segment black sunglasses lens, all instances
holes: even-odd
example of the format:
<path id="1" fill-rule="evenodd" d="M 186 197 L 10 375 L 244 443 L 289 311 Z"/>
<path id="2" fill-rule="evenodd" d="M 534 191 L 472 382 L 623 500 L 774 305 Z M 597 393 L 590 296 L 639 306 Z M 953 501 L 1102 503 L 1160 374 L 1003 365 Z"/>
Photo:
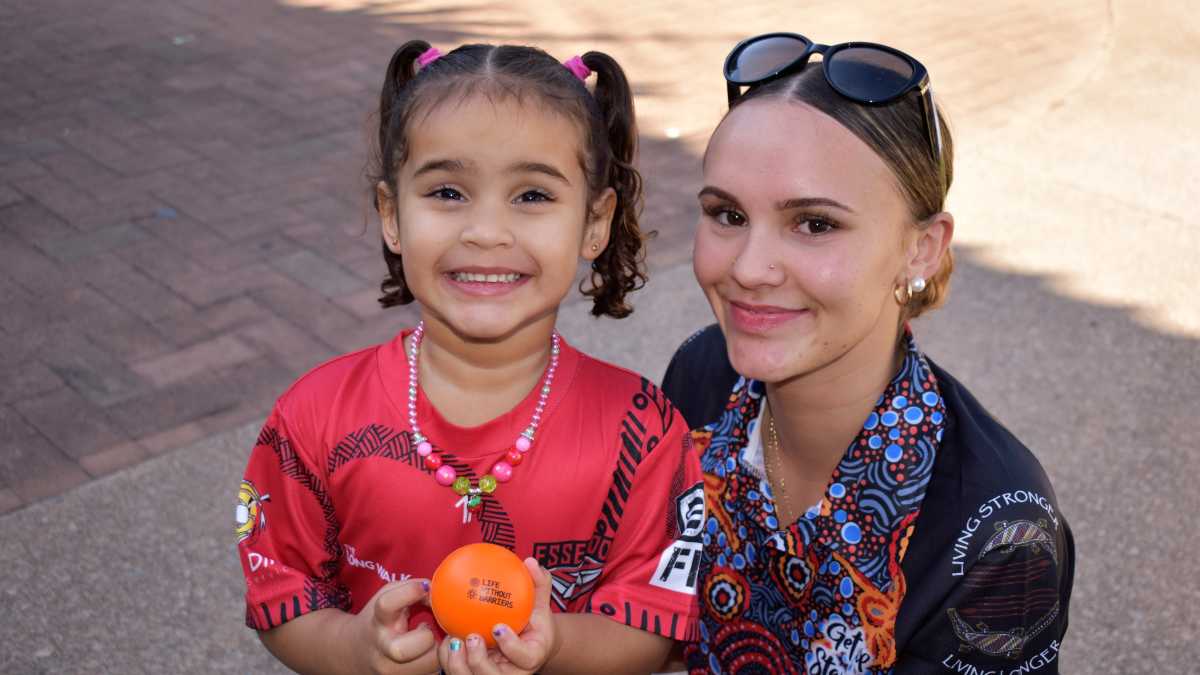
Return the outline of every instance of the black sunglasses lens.
<path id="1" fill-rule="evenodd" d="M 749 84 L 767 77 L 801 57 L 811 44 L 796 37 L 784 36 L 774 36 L 757 40 L 744 47 L 736 56 L 734 62 L 730 64 L 726 77 L 731 82 Z"/>
<path id="2" fill-rule="evenodd" d="M 826 67 L 832 84 L 846 95 L 868 102 L 885 101 L 902 93 L 912 80 L 915 70 L 908 60 L 885 50 L 869 47 L 849 47 L 838 51 L 827 60 Z"/>

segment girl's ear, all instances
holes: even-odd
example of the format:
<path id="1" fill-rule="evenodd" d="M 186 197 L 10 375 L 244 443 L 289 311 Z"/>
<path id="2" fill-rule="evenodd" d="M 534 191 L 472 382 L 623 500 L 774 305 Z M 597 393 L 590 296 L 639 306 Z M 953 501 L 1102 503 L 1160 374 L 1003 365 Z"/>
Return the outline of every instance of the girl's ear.
<path id="1" fill-rule="evenodd" d="M 907 266 L 908 279 L 920 277 L 929 280 L 938 272 L 943 258 L 948 250 L 953 236 L 954 228 L 954 220 L 952 214 L 943 211 L 930 216 L 923 224 L 909 248 Z"/>
<path id="2" fill-rule="evenodd" d="M 617 193 L 612 187 L 607 187 L 590 206 L 589 215 L 585 227 L 580 256 L 585 259 L 591 261 L 596 259 L 606 248 L 610 238 L 612 223 L 617 204 Z"/>
<path id="3" fill-rule="evenodd" d="M 376 199 L 377 209 L 381 219 L 381 226 L 384 243 L 393 253 L 400 255 L 401 251 L 396 206 L 396 199 L 388 185 L 383 181 L 378 181 L 376 188 Z"/>

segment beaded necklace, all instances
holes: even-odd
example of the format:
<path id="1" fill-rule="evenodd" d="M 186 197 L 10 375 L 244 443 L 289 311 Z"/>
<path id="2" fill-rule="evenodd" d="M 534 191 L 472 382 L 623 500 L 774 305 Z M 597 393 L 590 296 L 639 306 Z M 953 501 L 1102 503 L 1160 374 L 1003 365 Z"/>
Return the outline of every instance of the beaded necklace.
<path id="1" fill-rule="evenodd" d="M 418 362 L 419 351 L 424 332 L 424 324 L 422 320 L 412 334 L 408 355 L 409 377 L 408 404 L 408 419 L 418 454 L 423 458 L 425 466 L 434 470 L 434 477 L 438 484 L 451 488 L 460 498 L 453 506 L 462 508 L 463 524 L 469 523 L 474 512 L 481 508 L 484 495 L 491 495 L 499 485 L 511 479 L 515 466 L 519 465 L 532 447 L 544 408 L 548 400 L 560 352 L 560 337 L 556 331 L 552 333 L 550 359 L 543 380 L 537 404 L 529 424 L 515 440 L 512 448 L 506 452 L 505 457 L 494 464 L 490 473 L 484 475 L 474 482 L 466 476 L 458 476 L 454 468 L 444 463 L 444 449 L 436 449 L 421 431 L 417 419 L 417 397 L 419 389 Z"/>

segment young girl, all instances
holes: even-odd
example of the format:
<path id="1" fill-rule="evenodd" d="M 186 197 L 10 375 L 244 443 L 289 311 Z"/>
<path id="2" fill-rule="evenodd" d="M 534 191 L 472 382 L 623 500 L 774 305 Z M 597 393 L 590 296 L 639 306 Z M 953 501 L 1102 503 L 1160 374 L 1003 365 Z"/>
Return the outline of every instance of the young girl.
<path id="1" fill-rule="evenodd" d="M 444 55 L 416 40 L 395 51 L 381 94 L 376 198 L 389 274 L 383 285 L 385 307 L 417 301 L 423 320 L 388 343 L 343 356 L 310 371 L 280 397 L 251 454 L 239 498 L 239 549 L 247 582 L 247 622 L 281 661 L 300 672 L 474 673 L 543 672 L 647 672 L 662 662 L 673 641 L 694 638 L 694 584 L 704 500 L 698 462 L 685 445 L 686 424 L 647 379 L 580 354 L 554 332 L 558 307 L 574 283 L 579 257 L 590 262 L 593 314 L 623 317 L 631 311 L 624 296 L 641 285 L 640 178 L 632 166 L 636 141 L 631 92 L 620 66 L 604 53 L 591 52 L 563 63 L 529 47 L 468 45 Z M 430 577 L 442 558 L 461 545 L 483 541 L 505 546 L 524 558 L 535 579 L 536 601 L 529 627 L 519 636 L 504 624 L 493 627 L 498 649 L 488 650 L 479 635 L 442 640 L 425 601 Z M 595 73 L 594 91 L 584 84 Z"/>

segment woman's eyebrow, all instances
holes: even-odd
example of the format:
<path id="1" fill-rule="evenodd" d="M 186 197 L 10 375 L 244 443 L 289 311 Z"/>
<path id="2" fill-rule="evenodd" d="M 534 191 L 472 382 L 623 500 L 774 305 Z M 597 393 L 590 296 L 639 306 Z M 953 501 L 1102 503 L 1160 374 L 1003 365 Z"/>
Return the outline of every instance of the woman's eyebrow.
<path id="1" fill-rule="evenodd" d="M 732 195 L 732 194 L 714 186 L 704 186 L 699 192 L 697 196 L 699 198 L 706 195 L 710 195 L 735 204 L 739 203 L 736 197 Z"/>
<path id="2" fill-rule="evenodd" d="M 855 213 L 854 209 L 834 199 L 822 197 L 805 197 L 789 199 L 776 203 L 776 209 L 782 211 L 799 208 L 809 208 L 819 206 L 836 208 L 851 213 Z M 714 186 L 706 186 L 698 192 L 698 197 L 710 195 L 735 204 L 739 203 L 736 197 L 730 193 Z"/>
<path id="3" fill-rule="evenodd" d="M 805 208 L 818 206 L 831 207 L 843 210 L 850 213 L 856 213 L 853 209 L 846 205 L 833 199 L 820 197 L 810 197 L 808 198 L 796 198 L 785 200 L 776 204 L 776 208 L 781 211 L 799 208 Z"/>

